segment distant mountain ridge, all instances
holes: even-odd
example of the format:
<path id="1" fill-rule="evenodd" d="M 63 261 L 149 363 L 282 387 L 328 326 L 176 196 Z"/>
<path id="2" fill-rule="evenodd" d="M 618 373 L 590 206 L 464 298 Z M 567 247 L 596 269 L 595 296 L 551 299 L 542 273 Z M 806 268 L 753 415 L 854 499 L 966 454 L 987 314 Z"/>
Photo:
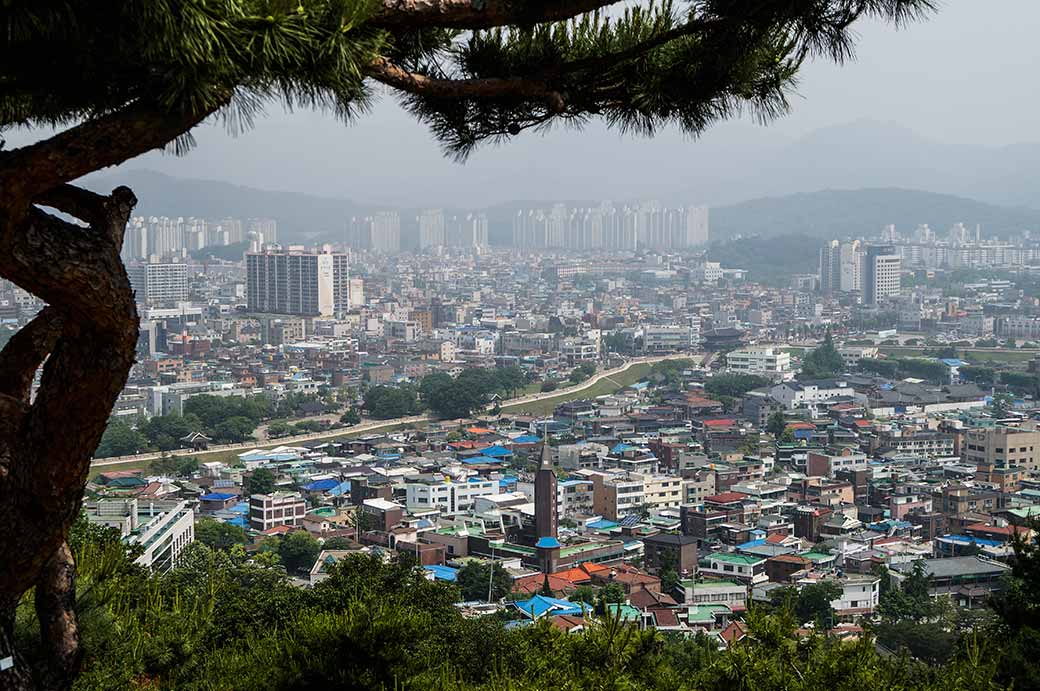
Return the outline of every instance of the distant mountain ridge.
<path id="1" fill-rule="evenodd" d="M 722 240 L 740 236 L 759 235 L 765 237 L 797 234 L 824 238 L 869 237 L 876 235 L 884 225 L 893 224 L 902 232 L 911 231 L 922 223 L 941 234 L 958 221 L 970 226 L 981 224 L 984 237 L 995 235 L 1001 236 L 1026 230 L 1040 230 L 1040 210 L 1018 207 L 1003 207 L 952 195 L 895 188 L 876 188 L 853 190 L 831 190 L 756 199 L 712 209 L 711 220 L 711 235 L 713 240 Z"/>
<path id="2" fill-rule="evenodd" d="M 767 237 L 794 234 L 821 237 L 872 236 L 890 222 L 905 232 L 924 222 L 940 233 L 955 223 L 981 224 L 985 235 L 1004 235 L 1026 229 L 1040 230 L 1040 210 L 990 204 L 954 195 L 899 188 L 872 188 L 849 190 L 834 189 L 755 199 L 711 208 L 711 239 L 723 240 L 739 236 L 761 235 Z M 178 178 L 146 170 L 134 170 L 90 177 L 86 185 L 104 192 L 119 184 L 130 184 L 140 200 L 137 213 L 144 215 L 219 217 L 267 217 L 277 219 L 281 241 L 337 240 L 343 237 L 350 218 L 394 207 L 363 203 L 353 200 L 257 189 L 223 182 Z M 507 244 L 511 234 L 511 219 L 518 209 L 551 206 L 552 201 L 498 203 L 485 209 L 490 221 L 490 238 L 493 244 Z M 418 209 L 401 207 L 403 234 L 407 234 Z M 599 202 L 560 200 L 571 206 L 590 206 Z M 446 213 L 456 213 L 461 210 L 446 208 Z"/>

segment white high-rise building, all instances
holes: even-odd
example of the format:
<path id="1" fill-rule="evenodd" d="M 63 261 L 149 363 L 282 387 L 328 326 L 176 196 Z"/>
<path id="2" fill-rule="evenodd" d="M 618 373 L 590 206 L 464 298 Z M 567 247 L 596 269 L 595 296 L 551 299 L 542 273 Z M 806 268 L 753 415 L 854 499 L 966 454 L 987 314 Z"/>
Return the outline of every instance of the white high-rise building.
<path id="1" fill-rule="evenodd" d="M 397 212 L 381 212 L 374 215 L 372 223 L 371 250 L 387 253 L 395 253 L 400 251 L 400 234 L 401 228 L 400 217 Z"/>
<path id="2" fill-rule="evenodd" d="M 270 251 L 246 254 L 248 309 L 252 312 L 299 315 L 304 316 L 333 316 L 336 309 L 335 255 L 328 253 L 319 254 L 303 252 L 301 248 L 290 247 L 288 251 Z"/>
<path id="3" fill-rule="evenodd" d="M 686 232 L 685 247 L 694 247 L 708 244 L 710 238 L 709 221 L 709 211 L 708 207 L 700 206 L 698 207 L 686 207 L 685 212 Z"/>
<path id="4" fill-rule="evenodd" d="M 442 209 L 430 209 L 422 212 L 417 219 L 419 230 L 419 248 L 424 249 L 432 247 L 446 246 L 445 218 Z"/>
<path id="5" fill-rule="evenodd" d="M 874 305 L 899 293 L 901 276 L 901 257 L 894 247 L 889 245 L 876 245 L 867 247 L 864 253 L 864 260 L 862 273 L 863 287 L 863 304 Z"/>
<path id="6" fill-rule="evenodd" d="M 128 266 L 128 274 L 138 303 L 152 306 L 186 300 L 188 298 L 189 286 L 187 265 L 182 263 L 136 262 Z"/>
<path id="7" fill-rule="evenodd" d="M 373 216 L 365 217 L 353 217 L 348 224 L 348 244 L 353 247 L 387 253 L 397 253 L 400 249 L 400 215 L 396 212 L 380 212 Z"/>

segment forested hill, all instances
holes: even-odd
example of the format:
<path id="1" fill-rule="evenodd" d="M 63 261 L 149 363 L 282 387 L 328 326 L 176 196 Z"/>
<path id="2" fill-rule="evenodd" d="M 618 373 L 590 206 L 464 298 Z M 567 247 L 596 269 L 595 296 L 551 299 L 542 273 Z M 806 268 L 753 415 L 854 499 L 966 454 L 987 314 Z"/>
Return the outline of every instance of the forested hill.
<path id="1" fill-rule="evenodd" d="M 712 209 L 711 234 L 713 239 L 722 240 L 739 236 L 759 235 L 765 237 L 788 235 L 804 235 L 822 238 L 875 237 L 883 226 L 894 223 L 903 232 L 913 230 L 918 224 L 928 224 L 941 234 L 955 223 L 961 222 L 971 227 L 981 223 L 984 236 L 1002 235 L 1023 230 L 1040 230 L 1040 210 L 1035 209 L 997 206 L 957 196 L 897 188 L 876 188 L 855 190 L 828 190 L 810 193 L 756 199 Z"/>

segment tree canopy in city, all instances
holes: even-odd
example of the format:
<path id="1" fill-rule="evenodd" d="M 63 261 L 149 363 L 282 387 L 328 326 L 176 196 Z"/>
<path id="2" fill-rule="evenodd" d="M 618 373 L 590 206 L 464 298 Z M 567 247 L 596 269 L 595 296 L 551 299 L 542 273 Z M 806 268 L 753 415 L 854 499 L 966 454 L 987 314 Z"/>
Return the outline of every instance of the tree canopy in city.
<path id="1" fill-rule="evenodd" d="M 8 674 L 17 688 L 38 685 L 10 641 L 16 606 L 34 588 L 49 679 L 67 687 L 81 662 L 73 610 L 72 554 L 64 541 L 79 509 L 91 459 L 134 360 L 139 325 L 134 295 L 119 255 L 123 234 L 137 199 L 126 186 L 100 195 L 71 183 L 85 175 L 160 147 L 179 153 L 191 146 L 191 130 L 212 116 L 239 130 L 271 104 L 322 108 L 347 121 L 365 112 L 379 89 L 389 90 L 442 142 L 447 152 L 462 159 L 479 144 L 558 124 L 580 125 L 595 119 L 624 132 L 651 133 L 668 124 L 692 134 L 745 110 L 767 119 L 784 113 L 800 65 L 817 54 L 841 61 L 851 55 L 856 19 L 906 22 L 932 7 L 929 0 L 772 0 L 753 4 L 720 0 L 625 4 L 612 0 L 167 0 L 98 4 L 84 0 L 6 2 L 0 17 L 0 130 L 27 126 L 43 137 L 30 145 L 0 151 L 0 275 L 50 304 L 5 346 L 0 356 L 0 436 L 0 551 L 0 656 L 15 656 L 17 673 Z M 29 399 L 35 371 L 44 366 L 39 393 Z M 221 431 L 232 437 L 243 432 L 238 421 Z"/>

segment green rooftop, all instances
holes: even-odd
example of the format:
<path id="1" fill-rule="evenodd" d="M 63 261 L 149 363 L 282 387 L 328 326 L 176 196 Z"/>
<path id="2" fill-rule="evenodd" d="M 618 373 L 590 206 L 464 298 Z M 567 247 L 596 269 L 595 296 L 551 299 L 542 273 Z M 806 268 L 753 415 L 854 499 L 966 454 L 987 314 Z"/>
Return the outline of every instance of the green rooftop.
<path id="1" fill-rule="evenodd" d="M 766 560 L 761 557 L 755 557 L 748 555 L 729 553 L 714 553 L 707 556 L 706 560 L 711 561 L 713 560 L 727 563 L 749 565 L 753 565 Z"/>

